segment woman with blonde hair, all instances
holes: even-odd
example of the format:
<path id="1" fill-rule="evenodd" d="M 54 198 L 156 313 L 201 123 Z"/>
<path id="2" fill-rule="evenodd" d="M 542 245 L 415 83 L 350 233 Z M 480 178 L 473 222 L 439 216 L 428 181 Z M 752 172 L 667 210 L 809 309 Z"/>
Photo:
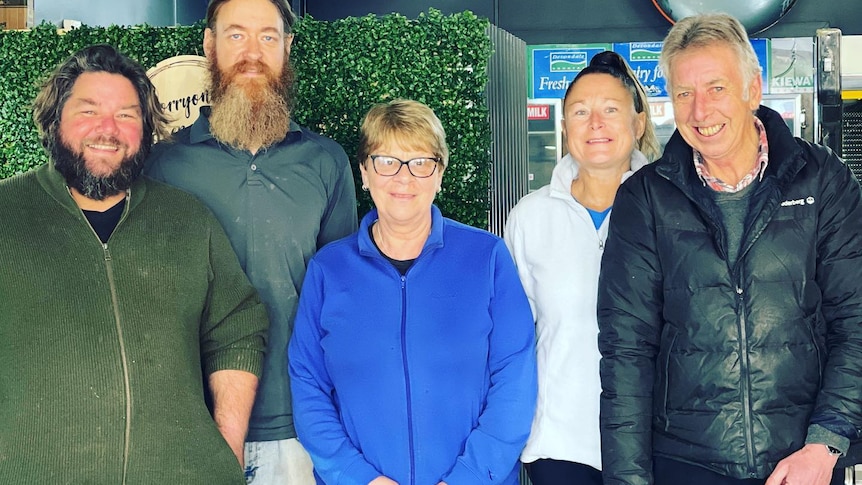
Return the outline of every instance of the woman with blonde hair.
<path id="1" fill-rule="evenodd" d="M 505 232 L 505 240 L 513 255 L 532 308 L 536 326 L 539 379 L 539 394 L 530 437 L 521 457 L 534 485 L 583 484 L 602 484 L 599 426 L 599 396 L 601 391 L 597 340 L 598 328 L 596 313 L 599 270 L 614 197 L 621 183 L 635 171 L 659 155 L 659 147 L 650 118 L 646 94 L 631 70 L 617 53 L 606 51 L 594 56 L 589 66 L 580 72 L 568 88 L 564 100 L 564 132 L 569 153 L 556 164 L 550 184 L 524 197 L 510 213 Z"/>
<path id="2" fill-rule="evenodd" d="M 289 346 L 289 368 L 298 436 L 312 458 L 319 483 L 380 484 L 518 484 L 518 457 L 528 435 L 536 397 L 535 339 L 530 308 L 511 257 L 501 238 L 446 218 L 433 203 L 449 159 L 443 126 L 430 108 L 415 101 L 397 100 L 372 107 L 362 125 L 358 159 L 364 189 L 369 191 L 376 207 L 364 217 L 357 233 L 322 248 L 310 262 L 302 291 L 293 336 Z"/>

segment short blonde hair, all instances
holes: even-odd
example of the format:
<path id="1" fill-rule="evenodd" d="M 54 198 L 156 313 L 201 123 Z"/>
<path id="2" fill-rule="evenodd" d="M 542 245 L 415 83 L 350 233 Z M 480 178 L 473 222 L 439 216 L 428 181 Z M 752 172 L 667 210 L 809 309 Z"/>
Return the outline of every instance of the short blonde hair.
<path id="1" fill-rule="evenodd" d="M 357 156 L 359 164 L 364 166 L 372 152 L 387 143 L 397 143 L 405 148 L 427 150 L 440 159 L 440 163 L 444 169 L 447 167 L 449 154 L 445 132 L 440 121 L 432 109 L 420 102 L 406 99 L 396 99 L 389 102 L 375 105 L 368 112 L 362 122 Z"/>

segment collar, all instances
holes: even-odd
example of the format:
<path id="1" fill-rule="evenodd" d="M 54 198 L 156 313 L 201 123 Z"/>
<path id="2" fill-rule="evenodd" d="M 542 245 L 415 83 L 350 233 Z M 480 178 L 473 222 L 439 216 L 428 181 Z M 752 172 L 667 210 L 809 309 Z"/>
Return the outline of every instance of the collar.
<path id="1" fill-rule="evenodd" d="M 375 207 L 362 218 L 358 231 L 358 245 L 360 254 L 367 256 L 373 256 L 382 257 L 380 252 L 376 248 L 369 235 L 369 229 L 378 219 L 378 209 Z M 437 206 L 432 204 L 431 209 L 432 223 L 431 230 L 420 254 L 418 259 L 431 250 L 443 246 L 444 217 Z"/>
<path id="2" fill-rule="evenodd" d="M 579 169 L 579 162 L 572 157 L 571 154 L 566 154 L 563 158 L 558 161 L 553 170 L 550 185 L 550 190 L 552 194 L 566 198 L 571 198 L 571 182 L 578 177 Z M 649 163 L 645 155 L 636 148 L 632 153 L 630 164 L 630 170 L 624 173 L 621 179 L 621 184 L 635 172 Z"/>
<path id="3" fill-rule="evenodd" d="M 802 146 L 808 143 L 795 139 L 779 113 L 765 106 L 761 106 L 755 115 L 763 123 L 769 143 L 769 153 L 770 163 L 763 175 L 763 180 L 767 182 L 771 178 L 783 186 L 789 184 L 793 177 L 806 163 Z M 671 182 L 687 194 L 692 195 L 696 186 L 704 187 L 697 176 L 693 162 L 693 150 L 682 137 L 677 129 L 665 146 L 663 154 L 659 161 L 654 163 L 656 172 L 661 176 Z"/>
<path id="4" fill-rule="evenodd" d="M 35 174 L 39 183 L 48 194 L 59 204 L 75 215 L 82 215 L 81 210 L 72 197 L 62 174 L 54 168 L 53 162 L 50 161 L 35 169 Z M 132 183 L 132 185 L 128 191 L 127 203 L 127 212 L 131 211 L 142 201 L 146 194 L 147 190 L 146 176 L 142 175 Z"/>
<path id="5" fill-rule="evenodd" d="M 693 161 L 696 172 L 702 183 L 717 192 L 734 193 L 738 192 L 747 187 L 756 179 L 759 181 L 762 179 L 769 161 L 769 147 L 765 127 L 759 118 L 755 115 L 754 120 L 754 124 L 759 136 L 759 141 L 758 152 L 755 163 L 750 172 L 745 175 L 736 185 L 731 185 L 715 177 L 710 175 L 701 155 L 702 154 L 693 148 Z"/>

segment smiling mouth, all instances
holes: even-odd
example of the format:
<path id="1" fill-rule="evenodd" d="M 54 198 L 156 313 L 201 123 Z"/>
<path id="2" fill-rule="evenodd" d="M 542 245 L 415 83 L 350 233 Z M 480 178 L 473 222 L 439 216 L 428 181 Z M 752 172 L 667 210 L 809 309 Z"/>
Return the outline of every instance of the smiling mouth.
<path id="1" fill-rule="evenodd" d="M 607 138 L 596 138 L 598 139 L 593 139 L 587 140 L 587 144 L 602 143 L 607 143 L 611 141 L 611 139 Z"/>
<path id="2" fill-rule="evenodd" d="M 120 148 L 116 145 L 98 144 L 87 144 L 86 146 L 89 148 L 96 150 L 107 151 L 116 151 Z"/>
<path id="3" fill-rule="evenodd" d="M 711 137 L 721 131 L 726 124 L 718 124 L 710 126 L 704 127 L 696 127 L 697 132 L 702 135 L 707 137 Z"/>

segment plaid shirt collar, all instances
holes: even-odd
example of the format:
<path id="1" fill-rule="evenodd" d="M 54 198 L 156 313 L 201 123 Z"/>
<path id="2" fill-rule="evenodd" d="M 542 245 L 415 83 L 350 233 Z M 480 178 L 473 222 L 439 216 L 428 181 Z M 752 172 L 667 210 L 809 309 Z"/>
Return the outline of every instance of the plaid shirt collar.
<path id="1" fill-rule="evenodd" d="M 704 162 L 701 153 L 693 149 L 694 165 L 697 173 L 703 184 L 718 192 L 724 192 L 733 193 L 738 192 L 750 185 L 755 179 L 762 180 L 766 168 L 768 164 L 768 141 L 763 123 L 755 116 L 754 118 L 755 126 L 758 131 L 760 141 L 756 161 L 752 170 L 741 179 L 735 186 L 726 183 L 717 178 L 710 175 Z"/>

